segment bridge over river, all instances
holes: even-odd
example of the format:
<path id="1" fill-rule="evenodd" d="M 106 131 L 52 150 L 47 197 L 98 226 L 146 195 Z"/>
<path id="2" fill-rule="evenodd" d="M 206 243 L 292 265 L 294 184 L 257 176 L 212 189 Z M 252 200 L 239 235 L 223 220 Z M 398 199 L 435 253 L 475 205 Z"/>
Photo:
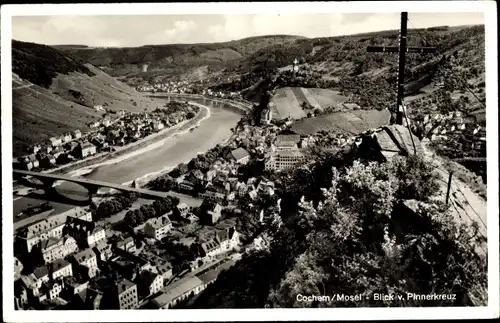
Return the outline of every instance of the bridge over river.
<path id="1" fill-rule="evenodd" d="M 157 199 L 169 196 L 168 193 L 133 187 L 123 185 L 119 184 L 77 177 L 73 177 L 65 175 L 51 174 L 30 171 L 20 170 L 13 169 L 14 178 L 22 178 L 31 177 L 39 180 L 41 184 L 34 183 L 28 180 L 24 181 L 23 185 L 48 191 L 53 189 L 55 182 L 60 181 L 65 181 L 75 183 L 87 189 L 90 197 L 96 194 L 100 188 L 111 188 L 123 192 L 131 192 L 138 193 L 141 197 Z"/>

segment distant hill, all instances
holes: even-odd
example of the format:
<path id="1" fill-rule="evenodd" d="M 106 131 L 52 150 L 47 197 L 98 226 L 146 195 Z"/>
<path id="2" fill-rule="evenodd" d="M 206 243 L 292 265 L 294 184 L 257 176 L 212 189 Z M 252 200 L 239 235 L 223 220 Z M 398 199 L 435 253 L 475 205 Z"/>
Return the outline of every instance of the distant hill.
<path id="1" fill-rule="evenodd" d="M 158 107 L 152 101 L 125 84 L 108 75 L 101 70 L 74 57 L 49 46 L 13 41 L 12 46 L 13 63 L 12 67 L 13 109 L 13 152 L 15 156 L 25 154 L 28 146 L 34 143 L 65 132 L 79 129 L 83 131 L 88 130 L 87 124 L 100 118 L 104 112 L 99 112 L 94 109 L 94 105 L 102 105 L 107 111 L 117 111 L 121 110 L 138 112 L 145 108 L 152 109 Z"/>
<path id="2" fill-rule="evenodd" d="M 79 48 L 75 46 L 57 46 L 64 52 L 80 58 L 95 66 L 102 67 L 111 75 L 130 79 L 141 75 L 144 79 L 184 76 L 187 68 L 209 67 L 213 72 L 222 70 L 237 71 L 241 70 L 245 64 L 251 64 L 251 56 L 266 48 L 280 44 L 286 45 L 305 38 L 300 36 L 280 35 L 253 37 L 221 43 L 203 44 L 185 44 L 151 45 L 127 48 Z M 142 72 L 142 64 L 149 64 L 148 73 Z"/>

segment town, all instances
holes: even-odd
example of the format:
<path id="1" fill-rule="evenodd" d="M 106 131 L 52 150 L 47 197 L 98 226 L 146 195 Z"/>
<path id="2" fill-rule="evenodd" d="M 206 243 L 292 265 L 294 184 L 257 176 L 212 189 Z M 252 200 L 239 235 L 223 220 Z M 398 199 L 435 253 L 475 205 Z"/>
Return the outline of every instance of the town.
<path id="1" fill-rule="evenodd" d="M 308 148 L 327 145 L 342 148 L 360 144 L 360 137 L 337 132 L 323 133 L 295 131 L 292 120 L 273 120 L 273 102 L 269 102 L 258 116 L 244 115 L 226 144 L 219 145 L 145 184 L 149 189 L 190 195 L 203 201 L 199 207 L 189 207 L 174 196 L 131 208 L 138 197 L 130 195 L 101 199 L 89 207 L 78 207 L 64 213 L 53 215 L 18 230 L 16 237 L 16 288 L 15 301 L 18 309 L 98 309 L 171 308 L 187 302 L 213 282 L 221 271 L 231 267 L 246 251 L 265 248 L 269 243 L 269 230 L 279 225 L 280 199 L 274 180 L 279 173 L 307 163 Z M 25 168 L 30 169 L 55 167 L 59 160 L 68 161 L 63 154 L 83 158 L 122 146 L 195 116 L 197 109 L 184 102 L 170 101 L 165 108 L 148 113 L 121 116 L 117 120 L 104 119 L 101 123 L 93 125 L 96 130 L 86 135 L 87 142 L 79 142 L 83 137 L 81 133 L 51 139 L 50 144 L 37 146 L 25 160 Z M 449 139 L 444 135 L 468 133 L 484 144 L 484 129 L 458 112 L 453 112 L 448 115 L 426 115 L 424 119 L 411 122 L 415 132 L 433 141 Z M 141 88 L 150 92 L 157 88 L 163 91 L 177 91 L 167 86 Z M 121 222 L 108 221 L 118 212 L 125 213 Z M 205 91 L 207 97 L 238 97 Z M 52 155 L 56 162 L 44 162 Z M 31 158 L 40 158 L 40 164 L 35 164 Z M 185 93 L 182 87 L 178 93 Z"/>
<path id="2" fill-rule="evenodd" d="M 152 112 L 130 113 L 126 114 L 122 109 L 118 114 L 118 118 L 112 119 L 110 114 L 105 114 L 102 120 L 89 124 L 90 132 L 84 133 L 80 130 L 76 130 L 71 133 L 66 133 L 57 137 L 52 137 L 46 142 L 39 143 L 31 146 L 28 155 L 13 159 L 13 168 L 29 170 L 52 170 L 73 164 L 77 162 L 102 157 L 110 153 L 122 150 L 132 143 L 174 126 L 186 120 L 194 118 L 199 113 L 199 107 L 183 102 L 174 101 L 166 104 L 165 108 L 158 108 Z M 95 109 L 104 109 L 99 106 Z"/>

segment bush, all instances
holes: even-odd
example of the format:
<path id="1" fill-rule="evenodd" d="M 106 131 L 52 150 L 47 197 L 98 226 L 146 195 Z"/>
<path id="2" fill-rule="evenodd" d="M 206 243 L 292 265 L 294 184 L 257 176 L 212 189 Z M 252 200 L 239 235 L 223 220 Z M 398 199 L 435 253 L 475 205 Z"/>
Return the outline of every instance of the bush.
<path id="1" fill-rule="evenodd" d="M 426 201 L 432 196 L 436 194 L 439 190 L 439 176 L 436 172 L 434 166 L 424 161 L 423 158 L 417 155 L 411 155 L 405 158 L 395 158 L 389 162 L 389 166 L 390 170 L 398 180 L 398 188 L 395 194 L 396 198 L 401 199 L 414 199 L 422 201 Z"/>

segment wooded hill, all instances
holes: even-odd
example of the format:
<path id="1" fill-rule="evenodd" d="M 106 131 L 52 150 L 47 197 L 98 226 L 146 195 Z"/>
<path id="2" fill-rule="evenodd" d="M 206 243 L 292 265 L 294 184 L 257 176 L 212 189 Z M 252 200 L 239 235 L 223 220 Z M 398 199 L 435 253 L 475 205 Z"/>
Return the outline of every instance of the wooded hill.
<path id="1" fill-rule="evenodd" d="M 113 112 L 120 110 L 140 112 L 145 108 L 152 109 L 157 107 L 152 101 L 125 84 L 108 75 L 101 70 L 75 57 L 62 52 L 52 47 L 38 44 L 22 42 L 13 40 L 12 45 L 12 72 L 13 104 L 12 108 L 13 118 L 13 150 L 14 156 L 26 154 L 28 146 L 52 136 L 79 129 L 83 132 L 88 130 L 88 123 L 100 120 L 104 112 L 94 110 L 94 106 L 101 105 L 108 111 Z"/>

